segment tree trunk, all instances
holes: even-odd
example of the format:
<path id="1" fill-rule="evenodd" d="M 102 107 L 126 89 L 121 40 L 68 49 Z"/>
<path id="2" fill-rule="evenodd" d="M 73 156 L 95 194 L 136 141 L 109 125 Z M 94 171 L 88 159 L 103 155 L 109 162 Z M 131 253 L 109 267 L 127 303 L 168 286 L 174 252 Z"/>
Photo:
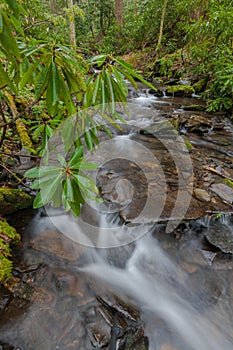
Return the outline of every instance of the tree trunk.
<path id="1" fill-rule="evenodd" d="M 72 46 L 76 46 L 76 39 L 75 22 L 75 16 L 73 10 L 73 0 L 67 0 L 68 9 L 70 10 L 69 13 L 69 27 L 70 45 Z"/>
<path id="2" fill-rule="evenodd" d="M 160 25 L 160 29 L 159 34 L 158 41 L 156 49 L 156 59 L 159 57 L 157 57 L 158 55 L 158 51 L 159 51 L 162 39 L 163 33 L 164 19 L 165 21 L 166 10 L 168 2 L 168 0 L 164 0 L 164 2 L 162 12 Z"/>
<path id="3" fill-rule="evenodd" d="M 137 16 L 137 11 L 138 13 L 137 8 L 137 0 L 134 0 L 134 14 L 136 18 Z"/>
<path id="4" fill-rule="evenodd" d="M 55 13 L 54 0 L 50 0 L 50 10 L 51 14 L 54 14 Z"/>
<path id="5" fill-rule="evenodd" d="M 123 0 L 115 0 L 115 11 L 114 11 L 117 24 L 121 26 L 123 25 Z"/>

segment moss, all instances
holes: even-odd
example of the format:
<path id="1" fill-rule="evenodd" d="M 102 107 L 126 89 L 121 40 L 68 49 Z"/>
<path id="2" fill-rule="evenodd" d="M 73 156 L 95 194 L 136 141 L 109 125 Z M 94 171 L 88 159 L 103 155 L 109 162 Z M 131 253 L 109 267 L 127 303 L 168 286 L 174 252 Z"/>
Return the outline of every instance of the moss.
<path id="1" fill-rule="evenodd" d="M 232 181 L 229 179 L 224 179 L 223 183 L 227 185 L 232 188 L 233 188 L 233 181 Z"/>
<path id="2" fill-rule="evenodd" d="M 9 259 L 11 256 L 10 244 L 18 242 L 20 240 L 20 236 L 14 228 L 9 225 L 6 221 L 0 221 L 0 281 L 7 279 L 11 276 L 12 267 L 13 265 L 11 260 Z"/>
<path id="3" fill-rule="evenodd" d="M 166 89 L 166 91 L 167 95 L 176 96 L 192 96 L 192 95 L 195 91 L 193 87 L 194 86 L 188 85 L 176 85 L 172 86 L 168 86 Z"/>
<path id="4" fill-rule="evenodd" d="M 206 109 L 206 107 L 202 105 L 194 104 L 195 105 L 185 106 L 183 108 L 184 110 L 191 111 L 205 111 Z"/>
<path id="5" fill-rule="evenodd" d="M 193 86 L 195 90 L 196 93 L 199 93 L 204 91 L 206 87 L 207 81 L 207 77 L 201 79 L 200 80 L 193 84 Z"/>
<path id="6" fill-rule="evenodd" d="M 33 198 L 28 194 L 19 189 L 1 188 L 0 189 L 0 211 L 1 215 L 11 214 L 12 213 L 25 208 L 31 207 L 33 200 Z"/>
<path id="7" fill-rule="evenodd" d="M 16 122 L 16 126 L 18 134 L 19 134 L 22 146 L 23 147 L 28 150 L 32 153 L 35 153 L 35 150 L 33 149 L 33 145 L 31 140 L 28 134 L 27 128 L 26 127 L 22 121 L 23 120 L 18 119 Z"/>
<path id="8" fill-rule="evenodd" d="M 183 136 L 183 137 L 185 144 L 186 147 L 188 151 L 191 151 L 192 149 L 192 145 L 188 138 Z"/>

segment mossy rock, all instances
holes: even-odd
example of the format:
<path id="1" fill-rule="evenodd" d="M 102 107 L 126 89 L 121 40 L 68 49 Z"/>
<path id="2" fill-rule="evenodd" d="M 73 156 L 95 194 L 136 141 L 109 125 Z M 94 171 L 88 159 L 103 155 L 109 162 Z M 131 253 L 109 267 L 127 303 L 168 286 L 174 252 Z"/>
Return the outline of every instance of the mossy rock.
<path id="1" fill-rule="evenodd" d="M 194 88 L 190 85 L 171 85 L 173 86 L 168 86 L 166 89 L 166 93 L 168 96 L 181 97 L 191 97 L 194 92 L 195 92 Z"/>
<path id="2" fill-rule="evenodd" d="M 203 105 L 195 104 L 194 105 L 186 106 L 183 107 L 184 110 L 189 111 L 205 111 L 206 109 L 207 108 Z"/>
<path id="3" fill-rule="evenodd" d="M 11 255 L 10 244 L 15 243 L 16 243 L 20 240 L 20 236 L 14 228 L 9 225 L 6 221 L 0 221 L 0 282 L 4 280 L 9 278 L 11 276 L 12 266 L 12 261 L 9 259 Z"/>
<path id="4" fill-rule="evenodd" d="M 19 210 L 31 207 L 31 206 L 33 202 L 33 197 L 19 189 L 1 188 L 0 189 L 0 215 L 3 215 L 10 214 Z"/>
<path id="5" fill-rule="evenodd" d="M 196 93 L 199 93 L 204 91 L 206 87 L 207 81 L 208 80 L 206 77 L 201 79 L 200 80 L 193 84 L 193 86 L 195 90 Z"/>

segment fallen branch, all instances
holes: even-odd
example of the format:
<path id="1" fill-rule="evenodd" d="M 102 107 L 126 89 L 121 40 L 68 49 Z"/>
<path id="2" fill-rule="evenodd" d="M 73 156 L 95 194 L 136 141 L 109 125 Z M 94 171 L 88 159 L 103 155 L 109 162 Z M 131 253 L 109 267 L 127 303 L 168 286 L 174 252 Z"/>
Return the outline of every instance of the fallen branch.
<path id="1" fill-rule="evenodd" d="M 12 152 L 11 154 L 10 154 L 6 152 L 0 151 L 0 154 L 2 154 L 9 157 L 15 157 L 15 156 L 19 157 L 23 157 L 34 158 L 39 159 L 42 157 L 39 155 L 28 155 L 17 153 Z"/>
<path id="2" fill-rule="evenodd" d="M 219 171 L 214 168 L 208 166 L 204 166 L 203 168 L 218 175 L 231 181 L 233 181 L 233 178 L 226 174 L 221 172 L 222 171 Z"/>

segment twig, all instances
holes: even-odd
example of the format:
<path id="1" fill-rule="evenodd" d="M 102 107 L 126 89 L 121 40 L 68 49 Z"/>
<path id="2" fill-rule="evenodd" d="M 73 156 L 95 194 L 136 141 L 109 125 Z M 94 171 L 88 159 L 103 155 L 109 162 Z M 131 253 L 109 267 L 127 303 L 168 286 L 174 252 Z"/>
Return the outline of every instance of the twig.
<path id="1" fill-rule="evenodd" d="M 1 162 L 0 163 L 1 168 L 2 167 L 13 176 L 19 181 L 21 181 L 21 179 L 12 171 Z"/>
<path id="2" fill-rule="evenodd" d="M 34 158 L 38 159 L 42 157 L 39 155 L 26 155 L 18 153 L 12 153 L 10 154 L 6 152 L 2 151 L 0 151 L 0 155 L 1 154 L 11 157 L 13 156 L 14 158 L 14 156 L 23 157 Z"/>
<path id="3" fill-rule="evenodd" d="M 12 242 L 11 241 L 11 239 L 7 236 L 3 234 L 0 233 L 0 238 L 1 238 L 8 243 Z"/>
<path id="4" fill-rule="evenodd" d="M 6 123 L 7 123 L 2 107 L 2 103 L 1 103 L 2 101 L 0 100 L 0 114 L 4 123 L 3 122 L 2 128 L 3 126 L 3 130 L 0 141 L 0 149 L 2 146 L 3 142 L 5 138 L 7 126 Z"/>
<path id="5" fill-rule="evenodd" d="M 233 181 L 233 178 L 226 174 L 222 173 L 219 171 L 213 168 L 208 166 L 204 166 L 203 168 L 218 175 L 231 181 Z"/>
<path id="6" fill-rule="evenodd" d="M 24 178 L 26 177 L 20 178 L 13 172 L 7 167 L 2 163 L 0 161 L 0 166 L 1 166 L 14 177 L 19 181 L 14 185 L 17 186 L 20 184 L 24 187 L 31 190 L 30 186 L 27 185 L 22 182 L 26 179 Z"/>

